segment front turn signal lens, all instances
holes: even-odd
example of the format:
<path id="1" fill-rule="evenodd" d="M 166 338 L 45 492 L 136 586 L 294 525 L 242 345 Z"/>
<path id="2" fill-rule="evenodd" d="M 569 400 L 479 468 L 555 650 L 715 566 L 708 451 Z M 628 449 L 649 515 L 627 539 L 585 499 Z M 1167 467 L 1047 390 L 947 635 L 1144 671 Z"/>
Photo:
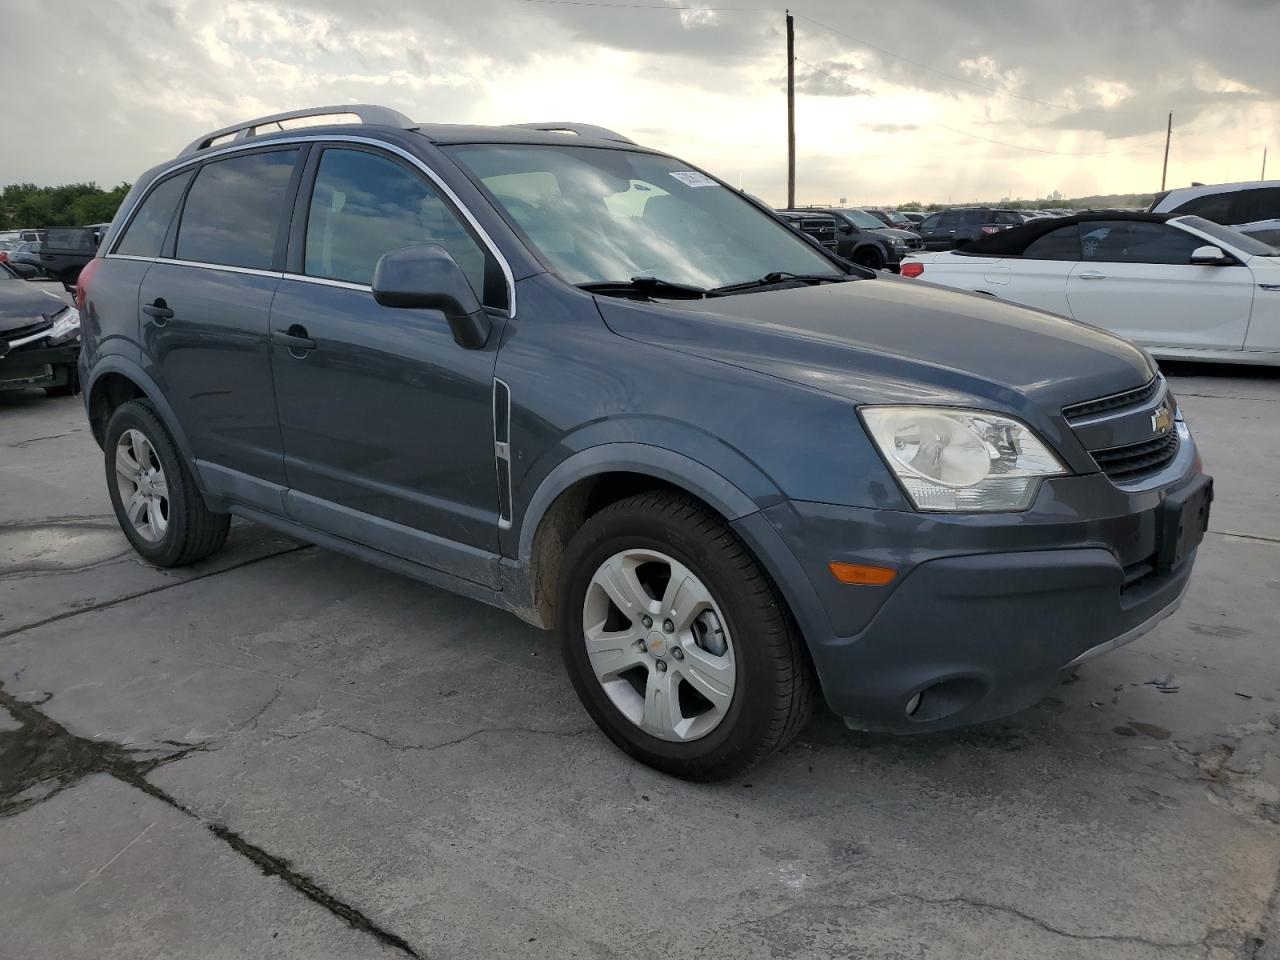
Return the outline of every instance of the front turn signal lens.
<path id="1" fill-rule="evenodd" d="M 847 584 L 880 586 L 889 584 L 896 576 L 896 569 L 876 566 L 832 561 L 829 565 L 830 572 L 839 582 Z"/>

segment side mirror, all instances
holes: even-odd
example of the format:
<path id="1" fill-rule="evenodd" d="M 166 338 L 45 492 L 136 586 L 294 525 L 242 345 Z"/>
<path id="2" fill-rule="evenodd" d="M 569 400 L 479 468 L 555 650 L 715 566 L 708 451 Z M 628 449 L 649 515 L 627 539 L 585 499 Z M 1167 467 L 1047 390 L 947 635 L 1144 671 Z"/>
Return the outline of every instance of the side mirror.
<path id="1" fill-rule="evenodd" d="M 844 223 L 837 228 L 839 233 L 848 235 L 854 233 L 854 227 L 850 224 Z"/>
<path id="2" fill-rule="evenodd" d="M 1197 248 L 1192 252 L 1189 262 L 1193 265 L 1223 266 L 1233 264 L 1235 260 L 1226 254 L 1218 247 L 1214 245 L 1205 245 Z"/>
<path id="3" fill-rule="evenodd" d="M 467 349 L 479 349 L 487 342 L 491 329 L 491 322 L 461 268 L 443 246 L 431 242 L 409 246 L 388 252 L 379 258 L 374 271 L 372 290 L 375 301 L 383 306 L 395 308 L 420 308 L 440 310 L 448 321 L 456 343 Z"/>

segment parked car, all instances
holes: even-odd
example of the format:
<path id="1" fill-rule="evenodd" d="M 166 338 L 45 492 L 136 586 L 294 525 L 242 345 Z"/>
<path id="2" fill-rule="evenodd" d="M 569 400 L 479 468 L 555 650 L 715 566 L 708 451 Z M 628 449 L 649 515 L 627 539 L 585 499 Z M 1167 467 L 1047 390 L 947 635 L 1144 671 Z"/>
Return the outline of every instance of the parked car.
<path id="1" fill-rule="evenodd" d="M 1102 212 L 1034 223 L 976 241 L 963 250 L 914 257 L 903 266 L 903 275 L 1036 307 L 1107 329 L 1145 345 L 1156 357 L 1280 364 L 1280 249 L 1195 216 Z"/>
<path id="2" fill-rule="evenodd" d="M 903 255 L 911 251 L 922 249 L 922 240 L 915 232 L 887 227 L 881 221 L 862 210 L 827 208 L 820 212 L 835 219 L 836 252 L 840 257 L 874 270 L 886 269 L 896 271 Z M 799 210 L 783 212 L 807 214 L 813 211 Z"/>
<path id="3" fill-rule="evenodd" d="M 41 387 L 51 395 L 70 395 L 78 385 L 77 368 L 80 343 L 80 318 L 77 310 L 66 305 L 60 297 L 22 282 L 19 273 L 6 263 L 0 263 L 0 390 Z"/>
<path id="4" fill-rule="evenodd" d="M 927 216 L 924 212 L 909 211 L 905 211 L 901 214 L 913 225 L 912 229 L 920 224 Z"/>
<path id="5" fill-rule="evenodd" d="M 1196 186 L 1176 189 L 1157 194 L 1148 210 L 1157 213 L 1195 215 L 1257 237 L 1265 243 L 1273 243 L 1280 234 L 1280 182 L 1272 180 Z"/>
<path id="6" fill-rule="evenodd" d="M 830 213 L 805 210 L 778 210 L 777 215 L 799 232 L 811 238 L 823 247 L 833 252 L 838 248 L 837 226 L 839 221 Z"/>
<path id="7" fill-rule="evenodd" d="M 911 220 L 902 213 L 878 208 L 864 208 L 867 213 L 875 217 L 887 226 L 902 229 L 912 229 L 914 225 Z"/>
<path id="8" fill-rule="evenodd" d="M 921 224 L 920 231 L 926 250 L 943 250 L 963 247 L 981 237 L 1021 225 L 1024 221 L 1018 211 L 985 207 L 957 207 L 932 215 Z"/>
<path id="9" fill-rule="evenodd" d="M 585 709 L 623 751 L 668 773 L 702 779 L 736 773 L 792 739 L 819 694 L 853 728 L 901 732 L 935 730 L 1005 715 L 1037 701 L 1081 662 L 1141 635 L 1178 607 L 1206 524 L 1213 483 L 1152 359 L 1137 346 L 1101 330 L 997 301 L 891 279 L 840 260 L 719 179 L 603 128 L 564 123 L 493 127 L 420 124 L 383 107 L 342 106 L 362 122 L 280 129 L 281 121 L 333 113 L 334 107 L 264 117 L 203 135 L 173 159 L 139 176 L 76 291 L 86 327 L 81 367 L 87 413 L 122 530 L 141 556 L 164 567 L 191 563 L 218 551 L 234 514 L 506 609 L 558 634 L 569 674 Z"/>
<path id="10" fill-rule="evenodd" d="M 19 268 L 31 278 L 43 278 L 47 277 L 42 263 L 41 256 L 43 241 L 37 240 L 27 240 L 21 242 L 11 250 L 7 252 L 5 260 L 12 265 Z"/>
<path id="11" fill-rule="evenodd" d="M 51 228 L 39 251 L 40 264 L 47 276 L 62 283 L 66 289 L 72 290 L 82 268 L 93 259 L 102 235 L 102 224 L 88 227 Z"/>

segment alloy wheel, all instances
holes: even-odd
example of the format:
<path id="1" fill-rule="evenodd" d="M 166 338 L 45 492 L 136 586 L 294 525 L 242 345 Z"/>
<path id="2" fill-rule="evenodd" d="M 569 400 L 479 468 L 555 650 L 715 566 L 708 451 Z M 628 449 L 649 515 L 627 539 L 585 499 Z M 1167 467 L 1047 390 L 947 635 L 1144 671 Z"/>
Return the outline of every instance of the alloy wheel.
<path id="1" fill-rule="evenodd" d="M 736 673 L 733 644 L 720 610 L 707 587 L 688 567 L 666 554 L 645 548 L 616 553 L 599 566 L 589 583 L 583 605 L 584 638 L 592 670 L 612 703 L 628 720 L 652 736 L 666 741 L 685 742 L 707 736 L 724 720 L 734 697 Z"/>
<path id="2" fill-rule="evenodd" d="M 120 499 L 128 520 L 138 535 L 148 542 L 155 543 L 163 538 L 168 527 L 170 512 L 170 503 L 167 483 L 161 463 L 151 443 L 141 431 L 132 428 L 123 432 L 116 444 L 115 457 L 115 470 Z"/>

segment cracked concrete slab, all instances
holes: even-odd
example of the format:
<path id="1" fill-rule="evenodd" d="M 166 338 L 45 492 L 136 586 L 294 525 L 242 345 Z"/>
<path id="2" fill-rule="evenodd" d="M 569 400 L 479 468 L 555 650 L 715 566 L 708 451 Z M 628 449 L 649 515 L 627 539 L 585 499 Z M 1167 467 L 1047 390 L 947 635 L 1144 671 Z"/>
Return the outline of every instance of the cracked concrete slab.
<path id="1" fill-rule="evenodd" d="M 0 926 L 12 919 L 35 956 L 75 956 L 92 940 L 99 956 L 138 956 L 138 942 L 160 955 L 199 955 L 179 937 L 210 947 L 195 897 L 222 917 L 271 891 L 250 925 L 295 940 L 237 939 L 225 956 L 288 956 L 334 930 L 313 954 L 451 957 L 718 957 L 1181 958 L 1277 960 L 1276 900 L 1280 860 L 1280 669 L 1274 655 L 1280 594 L 1280 515 L 1264 472 L 1280 430 L 1259 411 L 1280 399 L 1280 377 L 1252 377 L 1233 395 L 1229 378 L 1193 371 L 1185 392 L 1172 380 L 1219 484 L 1213 524 L 1184 608 L 1145 639 L 1087 665 L 1043 704 L 1012 719 L 971 730 L 909 739 L 850 734 L 834 717 L 820 717 L 783 756 L 734 783 L 707 786 L 678 783 L 630 762 L 593 728 L 574 697 L 549 638 L 507 615 L 317 549 L 246 554 L 243 564 L 184 581 L 157 580 L 80 614 L 59 579 L 112 583 L 124 560 L 0 581 L 10 605 L 49 593 L 59 618 L 0 637 L 0 677 L 20 722 L 28 708 L 139 772 L 131 785 L 93 772 L 44 794 L 0 822 L 0 884 L 46 845 L 61 871 L 55 897 L 40 871 L 0 889 Z M 30 437 L 66 435 L 76 425 L 64 405 L 22 411 Z M 53 517 L 40 496 L 0 502 L 0 523 Z M 3 449 L 30 459 L 29 471 L 74 435 Z M 78 481 L 87 491 L 102 483 L 92 440 Z M 171 847 L 160 844 L 154 805 L 180 829 Z M 128 898 L 147 902 L 122 923 L 112 911 Z M 1242 417 L 1268 442 L 1243 447 Z"/>

